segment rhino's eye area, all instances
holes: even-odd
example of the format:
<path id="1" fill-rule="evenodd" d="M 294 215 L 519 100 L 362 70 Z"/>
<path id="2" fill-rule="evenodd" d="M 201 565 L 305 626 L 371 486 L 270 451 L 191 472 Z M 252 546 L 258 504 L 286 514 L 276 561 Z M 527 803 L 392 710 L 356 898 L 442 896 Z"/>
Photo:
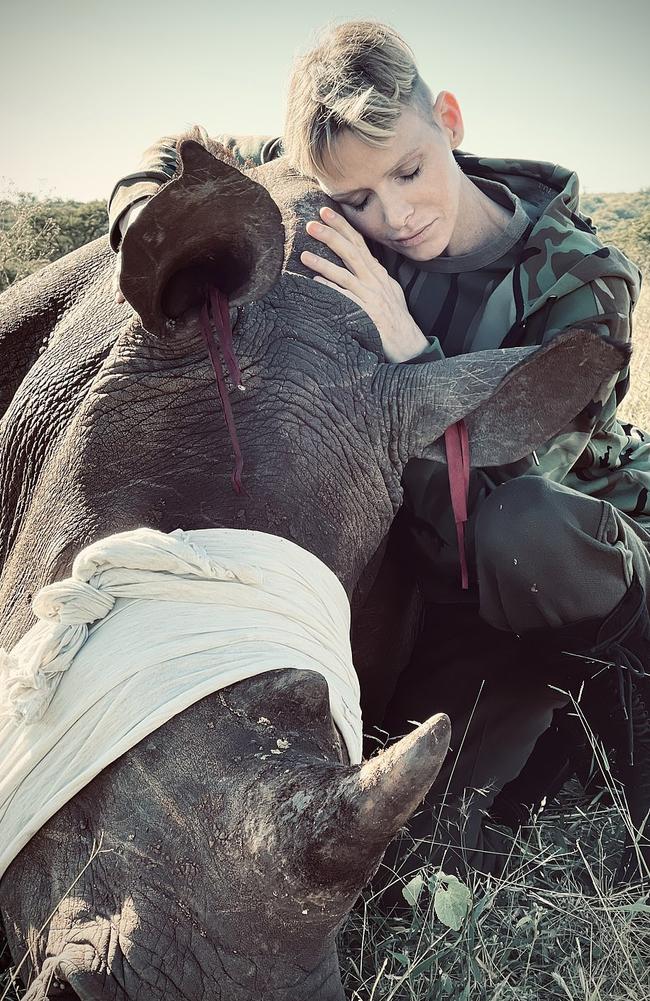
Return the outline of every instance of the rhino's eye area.
<path id="1" fill-rule="evenodd" d="M 74 991 L 70 985 L 62 982 L 55 980 L 51 986 L 47 995 L 45 996 L 49 999 L 60 999 L 60 1001 L 79 1001 L 79 995 Z"/>
<path id="2" fill-rule="evenodd" d="M 228 299 L 235 298 L 239 290 L 249 282 L 254 265 L 253 249 L 245 243 L 236 247 L 221 248 L 214 253 L 189 262 L 174 272 L 163 287 L 160 303 L 164 315 L 169 318 L 176 319 L 192 306 L 200 306 L 204 301 L 206 288 L 211 287 L 219 289 Z"/>

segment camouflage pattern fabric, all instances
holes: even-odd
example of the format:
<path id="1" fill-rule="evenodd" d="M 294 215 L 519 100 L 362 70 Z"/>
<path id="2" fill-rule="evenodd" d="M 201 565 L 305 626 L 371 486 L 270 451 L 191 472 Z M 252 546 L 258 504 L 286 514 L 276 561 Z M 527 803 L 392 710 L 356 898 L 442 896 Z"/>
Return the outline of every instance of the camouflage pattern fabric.
<path id="1" fill-rule="evenodd" d="M 615 247 L 602 245 L 593 226 L 579 211 L 579 187 L 576 173 L 548 163 L 479 158 L 464 154 L 457 155 L 462 170 L 503 183 L 528 206 L 538 207 L 538 218 L 508 282 L 499 286 L 498 295 L 508 298 L 511 323 L 499 344 L 507 346 L 544 343 L 566 327 L 588 324 L 620 342 L 631 339 L 632 312 L 639 295 L 641 280 L 640 270 Z M 607 500 L 620 510 L 650 526 L 650 435 L 617 419 L 615 411 L 629 388 L 629 369 L 624 369 L 610 385 L 603 386 L 597 398 L 563 432 L 555 436 L 536 456 L 506 468 L 488 471 L 495 484 L 524 473 L 543 476 L 594 497 Z M 494 307 L 491 299 L 485 308 L 476 336 L 481 348 L 497 345 L 480 337 L 489 326 L 490 310 Z"/>

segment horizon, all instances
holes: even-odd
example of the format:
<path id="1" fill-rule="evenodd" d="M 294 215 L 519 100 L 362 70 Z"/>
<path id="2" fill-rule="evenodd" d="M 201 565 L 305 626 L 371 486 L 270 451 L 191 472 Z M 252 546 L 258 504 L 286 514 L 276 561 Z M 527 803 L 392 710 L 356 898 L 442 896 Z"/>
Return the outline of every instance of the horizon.
<path id="1" fill-rule="evenodd" d="M 96 0 L 27 0 L 5 12 L 0 50 L 5 94 L 12 95 L 2 112 L 5 154 L 0 163 L 0 194 L 6 198 L 7 188 L 67 200 L 107 199 L 116 179 L 135 168 L 142 152 L 155 139 L 200 123 L 211 133 L 281 134 L 287 83 L 294 58 L 314 43 L 315 31 L 326 24 L 322 15 L 285 0 L 271 7 L 243 2 L 226 15 L 206 0 L 187 0 L 181 10 L 147 0 L 136 6 L 115 0 L 109 10 Z M 630 193 L 650 186 L 650 138 L 647 127 L 650 69 L 646 51 L 650 10 L 641 0 L 622 0 L 614 11 L 607 0 L 576 0 L 572 5 L 548 0 L 543 9 L 509 0 L 496 0 L 490 7 L 468 0 L 449 11 L 418 2 L 401 4 L 378 0 L 374 4 L 333 5 L 330 22 L 368 17 L 392 24 L 412 47 L 422 76 L 434 90 L 449 89 L 458 97 L 466 121 L 463 149 L 480 155 L 552 161 L 577 170 L 584 193 Z M 423 44 L 426 38 L 448 41 L 448 45 Z"/>

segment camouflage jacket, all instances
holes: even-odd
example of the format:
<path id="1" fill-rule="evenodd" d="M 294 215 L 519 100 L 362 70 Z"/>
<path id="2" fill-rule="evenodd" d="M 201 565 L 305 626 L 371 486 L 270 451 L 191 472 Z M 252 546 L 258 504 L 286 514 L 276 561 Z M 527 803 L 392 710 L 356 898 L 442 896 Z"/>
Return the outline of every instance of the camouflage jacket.
<path id="1" fill-rule="evenodd" d="M 540 162 L 480 158 L 459 152 L 456 157 L 464 173 L 504 183 L 521 201 L 534 222 L 518 264 L 489 297 L 473 340 L 474 349 L 544 343 L 566 327 L 589 324 L 618 341 L 631 339 L 632 312 L 638 297 L 641 281 L 640 270 L 615 247 L 602 245 L 591 222 L 580 214 L 578 206 L 579 188 L 576 174 L 562 167 Z M 616 411 L 629 386 L 629 371 L 626 367 L 572 423 L 532 456 L 508 467 L 486 471 L 496 484 L 514 475 L 538 474 L 609 502 L 626 513 L 650 525 L 650 435 L 617 418 Z"/>
<path id="2" fill-rule="evenodd" d="M 518 263 L 487 299 L 471 345 L 473 350 L 504 346 L 541 344 L 566 327 L 594 323 L 601 332 L 621 341 L 630 340 L 632 311 L 638 296 L 641 278 L 638 268 L 615 247 L 602 245 L 590 221 L 580 214 L 578 206 L 579 187 L 576 174 L 562 167 L 542 162 L 476 157 L 459 151 L 454 155 L 465 174 L 503 183 L 520 199 L 534 223 Z M 483 471 L 486 478 L 495 485 L 518 474 L 542 475 L 587 494 L 607 500 L 622 511 L 650 526 L 650 435 L 617 418 L 616 411 L 629 386 L 629 370 L 624 370 L 572 423 L 535 454 L 511 466 Z M 176 172 L 174 139 L 166 138 L 148 148 L 137 171 L 119 180 L 109 200 L 110 235 L 114 250 L 119 246 L 119 218 L 137 199 L 151 195 Z M 281 141 L 272 137 L 216 136 L 240 161 L 265 162 L 281 154 Z M 415 361 L 424 362 L 441 357 L 440 345 L 434 344 Z"/>

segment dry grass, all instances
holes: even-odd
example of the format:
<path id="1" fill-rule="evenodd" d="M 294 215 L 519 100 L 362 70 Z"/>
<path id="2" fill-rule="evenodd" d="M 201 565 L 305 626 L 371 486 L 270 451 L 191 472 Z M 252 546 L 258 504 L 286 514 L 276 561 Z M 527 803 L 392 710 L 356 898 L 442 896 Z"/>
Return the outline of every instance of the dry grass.
<path id="1" fill-rule="evenodd" d="M 436 872 L 422 869 L 424 891 L 404 918 L 386 919 L 368 891 L 356 907 L 341 936 L 342 967 L 350 1001 L 541 1001 L 628 1001 L 647 1001 L 650 996 L 650 867 L 637 850 L 638 880 L 624 884 L 617 875 L 623 847 L 632 838 L 647 843 L 648 835 L 634 832 L 622 787 L 612 776 L 612 768 L 601 744 L 594 737 L 578 704 L 572 704 L 589 737 L 600 787 L 590 803 L 576 779 L 567 784 L 556 802 L 546 806 L 517 833 L 499 829 L 511 851 L 499 877 L 470 873 L 471 904 L 460 930 L 447 929 L 435 916 L 430 890 L 436 887 Z"/>
<path id="2" fill-rule="evenodd" d="M 621 416 L 645 430 L 650 431 L 650 252 L 647 261 L 641 263 L 642 269 L 649 279 L 644 282 L 639 302 L 635 310 L 633 324 L 633 351 L 631 367 L 631 388 L 619 411 Z"/>
<path id="3" fill-rule="evenodd" d="M 0 933 L 0 1001 L 17 1001 L 22 995 L 15 983 L 11 966 L 11 959 L 4 935 Z"/>
<path id="4" fill-rule="evenodd" d="M 545 999 L 580 1001 L 643 1001 L 650 996 L 650 884 L 621 887 L 613 886 L 613 873 L 624 835 L 624 824 L 616 807 L 585 803 L 576 785 L 554 807 L 513 837 L 509 862 L 501 877 L 471 876 L 472 908 L 460 932 L 444 928 L 432 913 L 430 896 L 422 894 L 410 920 L 388 920 L 380 914 L 370 898 L 361 902 L 347 924 L 341 943 L 345 980 L 351 1001 L 376 999 L 402 1001 L 538 1001 Z"/>

